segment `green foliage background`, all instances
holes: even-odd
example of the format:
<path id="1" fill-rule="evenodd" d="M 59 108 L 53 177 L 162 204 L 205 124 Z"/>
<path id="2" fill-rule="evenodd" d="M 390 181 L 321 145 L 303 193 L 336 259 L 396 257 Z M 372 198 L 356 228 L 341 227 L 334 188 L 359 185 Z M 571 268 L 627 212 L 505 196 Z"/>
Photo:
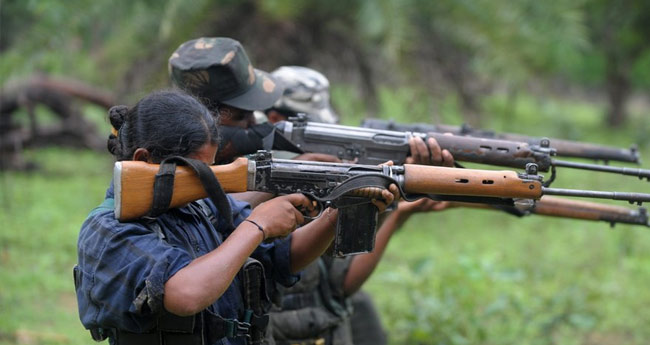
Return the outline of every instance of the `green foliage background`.
<path id="1" fill-rule="evenodd" d="M 465 64 L 470 88 L 475 88 L 482 126 L 491 129 L 588 141 L 625 147 L 638 142 L 645 162 L 650 161 L 650 146 L 647 91 L 650 68 L 650 54 L 633 30 L 620 34 L 643 51 L 630 62 L 634 97 L 628 105 L 630 116 L 620 129 L 603 126 L 607 104 L 604 98 L 605 54 L 592 39 L 592 21 L 610 1 L 419 1 L 415 0 L 299 1 L 89 1 L 4 0 L 0 5 L 0 84 L 7 85 L 37 72 L 74 77 L 111 90 L 124 102 L 132 102 L 153 89 L 167 87 L 166 59 L 180 42 L 203 35 L 229 35 L 243 41 L 256 66 L 271 69 L 280 64 L 303 63 L 323 70 L 332 80 L 333 102 L 346 124 L 357 124 L 370 110 L 380 117 L 403 121 L 459 124 L 467 118 L 461 93 L 443 73 L 444 57 L 425 50 L 429 45 L 445 49 Z M 456 209 L 435 214 L 415 215 L 394 238 L 379 268 L 365 287 L 375 297 L 392 344 L 648 344 L 650 315 L 644 308 L 650 301 L 650 238 L 646 228 L 618 225 L 611 231 L 607 224 L 535 217 L 516 219 L 500 213 L 478 210 Z M 109 154 L 60 148 L 27 150 L 27 158 L 40 164 L 41 169 L 32 173 L 1 172 L 0 182 L 0 344 L 84 344 L 92 342 L 78 320 L 70 270 L 76 261 L 76 236 L 87 213 L 101 201 L 112 174 Z M 628 178 L 564 170 L 555 185 L 559 187 L 650 192 L 646 182 Z M 346 52 L 359 46 L 358 56 L 369 60 L 376 84 L 374 106 Z M 107 134 L 109 129 L 102 111 L 88 106 L 83 112 Z M 304 60 L 280 53 L 293 51 L 306 48 Z M 330 36 L 346 48 L 336 56 Z M 259 43 L 261 39 L 278 45 L 275 49 Z M 38 116 L 46 121 L 51 118 L 41 109 Z M 316 25 L 322 36 L 310 32 Z M 264 34 L 274 27 L 273 35 Z"/>

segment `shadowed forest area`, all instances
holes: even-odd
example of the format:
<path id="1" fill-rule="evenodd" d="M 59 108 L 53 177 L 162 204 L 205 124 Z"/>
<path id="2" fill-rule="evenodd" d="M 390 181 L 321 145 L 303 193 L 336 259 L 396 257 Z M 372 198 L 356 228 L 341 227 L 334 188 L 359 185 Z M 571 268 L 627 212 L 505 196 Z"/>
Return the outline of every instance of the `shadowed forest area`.
<path id="1" fill-rule="evenodd" d="M 332 83 L 332 101 L 344 124 L 357 125 L 367 117 L 436 124 L 469 124 L 473 127 L 592 142 L 621 147 L 638 146 L 645 169 L 650 159 L 650 1 L 581 0 L 517 1 L 493 0 L 266 0 L 140 0 L 5 0 L 0 3 L 0 301 L 0 344 L 86 344 L 92 341 L 78 319 L 71 269 L 76 261 L 76 237 L 87 212 L 100 203 L 113 171 L 105 140 L 110 132 L 105 111 L 114 104 L 132 104 L 152 90 L 169 88 L 167 60 L 180 43 L 198 37 L 225 36 L 241 41 L 256 68 L 269 71 L 283 65 L 308 66 L 324 73 Z M 377 271 L 364 287 L 376 300 L 392 344 L 648 344 L 650 312 L 642 307 L 650 302 L 650 232 L 640 226 L 618 225 L 611 231 L 606 223 L 535 217 L 519 219 L 491 211 L 462 209 L 415 216 L 395 237 Z M 650 192 L 649 182 L 567 170 L 557 187 Z"/>

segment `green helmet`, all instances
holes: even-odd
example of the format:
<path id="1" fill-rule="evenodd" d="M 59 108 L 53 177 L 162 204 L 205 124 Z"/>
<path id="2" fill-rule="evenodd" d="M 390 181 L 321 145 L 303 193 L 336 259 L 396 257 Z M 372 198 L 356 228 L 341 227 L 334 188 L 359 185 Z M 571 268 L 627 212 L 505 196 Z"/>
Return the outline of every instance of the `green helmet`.
<path id="1" fill-rule="evenodd" d="M 200 38 L 182 43 L 171 56 L 169 60 L 169 71 L 172 82 L 179 87 L 194 95 L 211 101 L 225 104 L 233 107 L 251 111 L 261 109 L 266 109 L 276 102 L 282 93 L 283 89 L 268 73 L 254 69 L 245 51 L 239 42 L 230 38 L 216 37 L 214 38 Z"/>
<path id="2" fill-rule="evenodd" d="M 282 83 L 285 87 L 283 95 L 275 103 L 272 108 L 282 113 L 305 113 L 309 121 L 329 123 L 337 123 L 339 118 L 332 108 L 330 103 L 329 84 L 328 80 L 324 75 L 317 71 L 309 68 L 297 66 L 283 66 L 270 73 L 274 78 Z"/>

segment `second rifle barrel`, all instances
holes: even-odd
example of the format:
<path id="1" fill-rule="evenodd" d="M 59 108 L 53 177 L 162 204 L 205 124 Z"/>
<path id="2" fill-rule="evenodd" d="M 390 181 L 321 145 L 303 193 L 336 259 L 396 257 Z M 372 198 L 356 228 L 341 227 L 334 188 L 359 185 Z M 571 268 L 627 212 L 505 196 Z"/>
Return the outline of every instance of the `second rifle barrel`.
<path id="1" fill-rule="evenodd" d="M 447 132 L 457 135 L 467 135 L 477 137 L 525 142 L 531 145 L 538 145 L 543 137 L 538 137 L 512 133 L 499 133 L 489 130 L 474 129 L 468 126 L 437 125 L 422 123 L 405 124 L 395 123 L 394 121 L 378 119 L 365 119 L 362 124 L 363 127 L 398 131 L 425 132 L 434 132 L 443 133 Z M 580 142 L 562 139 L 549 138 L 551 145 L 556 151 L 558 156 L 609 161 L 617 161 L 633 163 L 640 163 L 639 158 L 639 152 L 634 148 L 627 149 L 602 145 L 591 143 Z"/>
<path id="2" fill-rule="evenodd" d="M 618 200 L 628 200 L 630 203 L 637 202 L 635 203 L 650 202 L 650 194 L 643 193 L 623 192 L 612 192 L 602 191 L 584 190 L 580 190 L 557 188 L 551 188 L 543 187 L 542 191 L 544 195 L 556 195 L 565 196 L 584 197 L 605 199 Z"/>
<path id="3" fill-rule="evenodd" d="M 635 176 L 639 177 L 640 179 L 647 178 L 650 182 L 650 170 L 645 169 L 622 167 L 611 166 L 605 165 L 584 163 L 560 160 L 552 160 L 552 165 L 559 167 L 563 167 L 580 169 L 605 172 L 616 173 L 624 175 Z"/>

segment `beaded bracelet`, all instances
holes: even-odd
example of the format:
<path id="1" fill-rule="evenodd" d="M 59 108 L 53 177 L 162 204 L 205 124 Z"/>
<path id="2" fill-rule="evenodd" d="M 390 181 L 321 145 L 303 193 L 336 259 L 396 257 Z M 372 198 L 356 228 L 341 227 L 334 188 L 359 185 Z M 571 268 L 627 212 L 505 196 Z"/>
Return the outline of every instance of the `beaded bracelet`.
<path id="1" fill-rule="evenodd" d="M 253 220 L 246 219 L 243 221 L 246 221 L 252 223 L 254 225 L 262 232 L 263 236 L 263 241 L 267 239 L 266 233 L 265 232 L 262 226 L 261 226 Z"/>

